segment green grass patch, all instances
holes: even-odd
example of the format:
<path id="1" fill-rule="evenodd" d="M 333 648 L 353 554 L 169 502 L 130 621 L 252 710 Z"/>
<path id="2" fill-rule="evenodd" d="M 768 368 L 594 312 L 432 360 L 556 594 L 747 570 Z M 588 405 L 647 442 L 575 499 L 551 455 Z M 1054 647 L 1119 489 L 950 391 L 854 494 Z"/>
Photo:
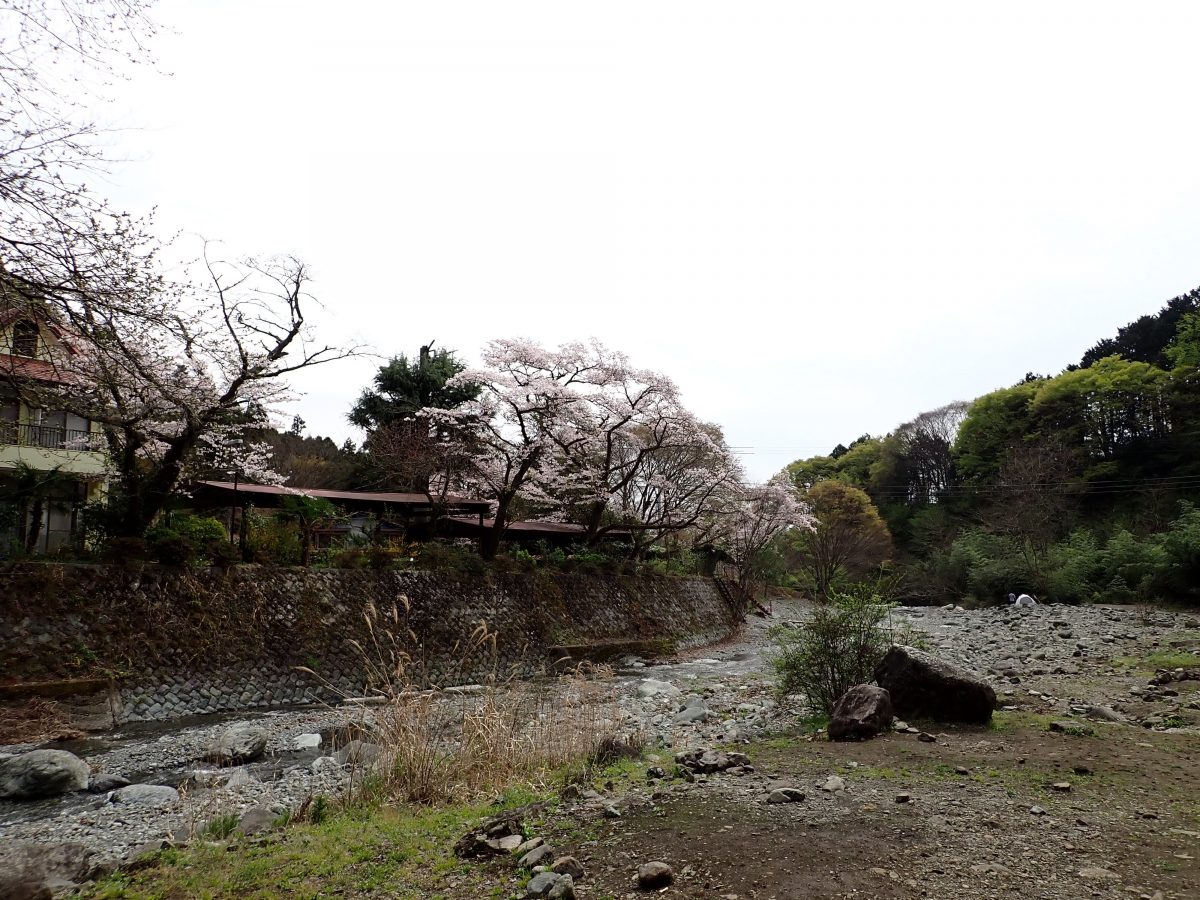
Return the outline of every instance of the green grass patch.
<path id="1" fill-rule="evenodd" d="M 1112 658 L 1111 665 L 1118 670 L 1143 672 L 1151 674 L 1161 669 L 1170 669 L 1187 667 L 1200 666 L 1200 655 L 1191 652 L 1171 651 L 1161 651 L 1139 656 L 1127 656 Z"/>
<path id="2" fill-rule="evenodd" d="M 1011 732 L 1024 729 L 1041 731 L 1048 729 L 1050 723 L 1058 718 L 1053 715 L 1029 712 L 1024 710 L 1017 710 L 1013 711 L 997 711 L 993 713 L 992 719 L 988 726 L 990 730 L 998 732 Z"/>
<path id="3" fill-rule="evenodd" d="M 186 898 L 312 898 L 337 895 L 378 896 L 408 900 L 437 897 L 442 877 L 451 872 L 461 878 L 479 877 L 474 895 L 488 897 L 494 885 L 488 884 L 486 869 L 464 865 L 452 852 L 453 843 L 476 822 L 498 812 L 549 797 L 524 790 L 510 790 L 495 804 L 468 804 L 427 808 L 385 806 L 337 811 L 320 824 L 295 825 L 262 839 L 233 844 L 200 842 L 183 851 L 164 851 L 153 866 L 135 873 L 115 875 L 101 881 L 80 896 L 95 900 L 182 900 Z"/>

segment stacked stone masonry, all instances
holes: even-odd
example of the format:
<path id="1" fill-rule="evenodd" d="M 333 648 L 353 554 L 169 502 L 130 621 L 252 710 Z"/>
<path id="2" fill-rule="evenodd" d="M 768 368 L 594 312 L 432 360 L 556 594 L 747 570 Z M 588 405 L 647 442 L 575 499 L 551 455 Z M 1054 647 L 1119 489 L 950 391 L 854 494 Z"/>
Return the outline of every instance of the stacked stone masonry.
<path id="1" fill-rule="evenodd" d="M 477 576 L 423 572 L 243 567 L 225 570 L 179 572 L 166 569 L 22 564 L 0 573 L 0 688 L 87 678 L 105 686 L 103 699 L 113 722 L 164 719 L 223 711 L 333 701 L 370 692 L 373 670 L 392 671 L 403 658 L 404 680 L 421 687 L 463 684 L 517 671 L 533 672 L 553 663 L 557 648 L 656 643 L 664 648 L 683 649 L 721 640 L 733 630 L 733 614 L 711 580 L 533 573 Z"/>

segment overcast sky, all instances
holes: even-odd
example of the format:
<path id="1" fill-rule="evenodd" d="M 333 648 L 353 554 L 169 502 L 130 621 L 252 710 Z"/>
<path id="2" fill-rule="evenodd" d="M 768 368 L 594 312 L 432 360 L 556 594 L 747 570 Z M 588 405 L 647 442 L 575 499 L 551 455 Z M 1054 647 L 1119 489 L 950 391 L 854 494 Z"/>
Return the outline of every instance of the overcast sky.
<path id="1" fill-rule="evenodd" d="M 1195 55 L 1200 3 L 936 3 L 470 2 L 331 3 L 165 0 L 155 16 L 168 29 L 153 44 L 162 72 L 140 69 L 103 116 L 131 130 L 120 141 L 128 159 L 102 189 L 135 210 L 157 204 L 162 229 L 221 239 L 232 253 L 292 253 L 309 262 L 324 309 L 313 321 L 329 341 L 367 343 L 381 356 L 413 352 L 430 338 L 472 360 L 491 337 L 527 336 L 548 344 L 592 336 L 677 380 L 691 409 L 722 425 L 755 479 L 866 432 L 883 433 L 924 410 L 1016 382 L 1028 371 L 1057 372 L 1099 338 L 1200 283 L 1200 122 Z M 366 357 L 321 369 L 297 381 L 309 433 L 360 438 L 344 417 L 381 360 Z"/>

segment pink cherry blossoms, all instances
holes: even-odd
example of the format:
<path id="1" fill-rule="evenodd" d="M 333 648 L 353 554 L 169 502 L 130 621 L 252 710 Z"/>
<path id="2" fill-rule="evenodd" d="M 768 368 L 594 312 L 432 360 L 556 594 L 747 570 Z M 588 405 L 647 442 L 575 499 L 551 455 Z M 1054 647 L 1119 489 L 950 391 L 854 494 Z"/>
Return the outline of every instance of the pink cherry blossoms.
<path id="1" fill-rule="evenodd" d="M 495 524 L 482 547 L 485 556 L 494 555 L 513 514 L 578 523 L 588 544 L 615 530 L 627 535 L 639 553 L 670 535 L 690 534 L 692 543 L 702 543 L 710 535 L 729 539 L 731 552 L 774 535 L 786 527 L 807 525 L 806 510 L 796 496 L 782 497 L 783 483 L 748 489 L 741 469 L 717 426 L 701 421 L 682 405 L 677 386 L 663 374 L 633 366 L 626 356 L 595 341 L 570 343 L 551 350 L 525 338 L 492 341 L 482 354 L 483 366 L 458 373 L 453 381 L 478 386 L 479 397 L 456 408 L 422 410 L 438 440 L 456 450 L 451 456 L 468 464 L 443 469 L 439 489 L 469 494 L 493 501 Z M 751 525 L 752 510 L 763 509 L 763 521 Z"/>

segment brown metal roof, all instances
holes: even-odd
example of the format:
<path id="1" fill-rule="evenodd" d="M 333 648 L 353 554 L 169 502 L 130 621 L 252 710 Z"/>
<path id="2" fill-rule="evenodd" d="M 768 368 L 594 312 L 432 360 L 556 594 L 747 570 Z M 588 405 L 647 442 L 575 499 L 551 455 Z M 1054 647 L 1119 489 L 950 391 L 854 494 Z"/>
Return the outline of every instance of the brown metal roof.
<path id="1" fill-rule="evenodd" d="M 304 495 L 334 500 L 417 506 L 428 506 L 432 502 L 429 495 L 421 493 L 347 491 L 215 481 L 199 481 L 197 485 L 231 492 L 275 496 Z M 485 509 L 490 508 L 490 502 L 457 497 L 448 497 L 445 503 L 458 507 Z"/>
<path id="2" fill-rule="evenodd" d="M 520 521 L 514 521 L 507 524 L 506 531 L 531 532 L 562 534 L 582 534 L 585 530 L 583 526 L 571 523 Z M 478 519 L 466 517 L 448 517 L 453 521 L 468 525 L 479 527 L 480 523 Z M 482 524 L 485 529 L 491 529 L 495 527 L 495 519 L 485 519 Z"/>
<path id="3" fill-rule="evenodd" d="M 583 534 L 586 530 L 584 526 L 572 523 L 528 521 L 514 521 L 507 524 L 505 532 L 516 532 L 569 535 Z M 479 528 L 481 522 L 476 518 L 452 516 L 448 519 L 454 522 Z M 626 529 L 615 529 L 604 533 L 609 536 L 628 536 L 630 532 Z M 495 519 L 483 519 L 483 529 L 491 529 L 495 527 Z"/>

